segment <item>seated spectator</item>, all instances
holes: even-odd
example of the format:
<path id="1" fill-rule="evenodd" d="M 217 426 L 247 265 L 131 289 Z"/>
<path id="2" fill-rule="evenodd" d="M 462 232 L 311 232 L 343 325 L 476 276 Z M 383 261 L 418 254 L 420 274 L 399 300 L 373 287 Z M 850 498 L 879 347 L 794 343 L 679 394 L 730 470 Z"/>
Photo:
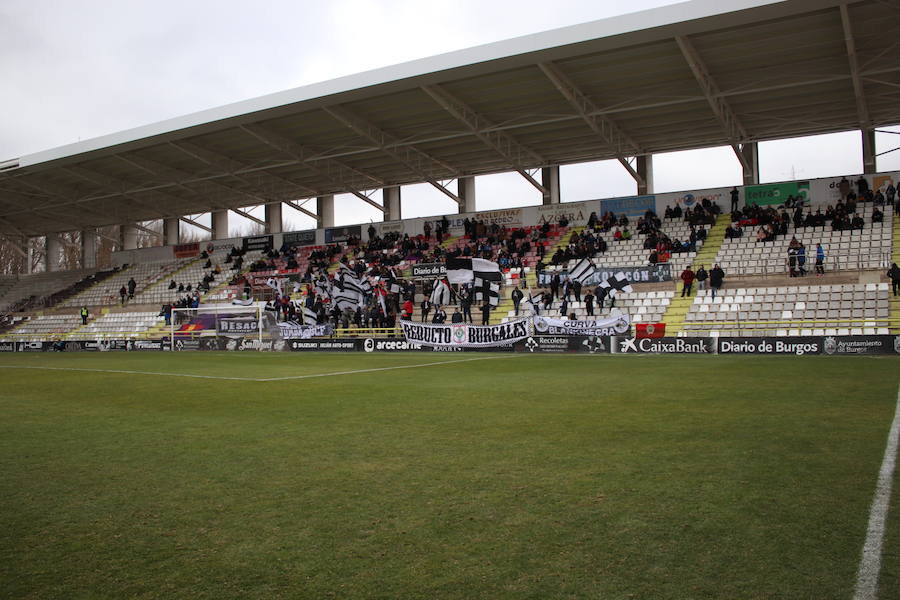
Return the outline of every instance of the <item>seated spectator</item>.
<path id="1" fill-rule="evenodd" d="M 862 218 L 857 214 L 855 214 L 850 222 L 850 230 L 862 230 L 864 227 L 864 222 Z"/>
<path id="2" fill-rule="evenodd" d="M 883 212 L 876 207 L 874 207 L 872 215 L 872 223 L 883 223 Z"/>

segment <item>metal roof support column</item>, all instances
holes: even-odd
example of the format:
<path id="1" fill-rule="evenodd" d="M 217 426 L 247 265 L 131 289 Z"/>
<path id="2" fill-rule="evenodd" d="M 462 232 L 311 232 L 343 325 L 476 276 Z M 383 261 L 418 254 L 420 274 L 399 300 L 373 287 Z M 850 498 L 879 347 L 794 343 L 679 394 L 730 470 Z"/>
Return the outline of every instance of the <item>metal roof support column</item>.
<path id="1" fill-rule="evenodd" d="M 282 204 L 279 203 L 265 205 L 265 230 L 267 234 L 282 233 L 283 229 L 282 210 Z"/>
<path id="2" fill-rule="evenodd" d="M 759 173 L 758 144 L 755 142 L 742 144 L 740 148 L 742 154 L 749 169 L 744 169 L 743 176 L 744 185 L 755 185 L 759 183 Z"/>
<path id="3" fill-rule="evenodd" d="M 541 169 L 542 183 L 545 190 L 542 203 L 545 205 L 552 204 L 560 204 L 560 170 L 559 166 L 546 167 Z"/>
<path id="4" fill-rule="evenodd" d="M 180 243 L 180 220 L 176 217 L 170 217 L 163 219 L 163 237 L 164 245 L 176 245 Z"/>
<path id="5" fill-rule="evenodd" d="M 134 225 L 135 224 L 124 224 L 120 226 L 121 247 L 125 250 L 133 250 L 137 248 L 137 241 L 138 231 Z"/>
<path id="6" fill-rule="evenodd" d="M 229 236 L 229 223 L 228 210 L 216 210 L 211 212 L 212 239 L 216 240 L 227 239 Z"/>
<path id="7" fill-rule="evenodd" d="M 316 212 L 319 216 L 317 226 L 319 228 L 325 228 L 334 227 L 334 195 L 317 196 L 317 208 Z"/>
<path id="8" fill-rule="evenodd" d="M 45 270 L 48 272 L 60 270 L 60 263 L 62 248 L 62 244 L 58 234 L 54 233 L 46 235 Z"/>
<path id="9" fill-rule="evenodd" d="M 401 186 L 394 186 L 382 188 L 384 212 L 384 221 L 392 221 L 401 219 Z"/>
<path id="10" fill-rule="evenodd" d="M 475 176 L 461 177 L 457 179 L 458 190 L 457 194 L 462 201 L 459 205 L 459 213 L 470 213 L 476 211 L 476 197 Z"/>
<path id="11" fill-rule="evenodd" d="M 877 158 L 875 140 L 875 129 L 861 129 L 862 137 L 863 165 L 865 174 L 872 174 L 877 173 Z"/>
<path id="12" fill-rule="evenodd" d="M 637 168 L 636 170 L 639 176 L 637 191 L 638 195 L 654 194 L 653 165 L 652 155 L 642 155 L 637 157 L 636 163 Z M 643 184 L 639 182 L 643 179 Z"/>
<path id="13" fill-rule="evenodd" d="M 96 229 L 86 229 L 81 231 L 81 267 L 87 269 L 96 268 L 97 264 L 97 256 L 98 234 Z"/>

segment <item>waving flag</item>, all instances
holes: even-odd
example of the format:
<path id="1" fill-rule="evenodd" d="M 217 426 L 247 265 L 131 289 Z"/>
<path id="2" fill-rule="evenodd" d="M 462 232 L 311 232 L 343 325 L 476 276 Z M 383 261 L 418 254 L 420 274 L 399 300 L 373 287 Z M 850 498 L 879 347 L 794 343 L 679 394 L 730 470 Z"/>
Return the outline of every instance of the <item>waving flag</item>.
<path id="1" fill-rule="evenodd" d="M 605 281 L 600 283 L 600 287 L 606 288 L 610 297 L 615 297 L 618 292 L 629 293 L 633 291 L 633 289 L 629 281 L 623 272 L 618 272 Z"/>
<path id="2" fill-rule="evenodd" d="M 569 270 L 569 278 L 578 281 L 583 284 L 595 273 L 596 267 L 589 259 L 585 258 L 580 260 L 573 268 Z"/>
<path id="3" fill-rule="evenodd" d="M 500 267 L 497 263 L 482 259 L 476 258 L 446 258 L 446 274 L 448 282 L 460 284 L 467 283 L 472 283 L 476 277 L 493 281 L 501 281 Z"/>

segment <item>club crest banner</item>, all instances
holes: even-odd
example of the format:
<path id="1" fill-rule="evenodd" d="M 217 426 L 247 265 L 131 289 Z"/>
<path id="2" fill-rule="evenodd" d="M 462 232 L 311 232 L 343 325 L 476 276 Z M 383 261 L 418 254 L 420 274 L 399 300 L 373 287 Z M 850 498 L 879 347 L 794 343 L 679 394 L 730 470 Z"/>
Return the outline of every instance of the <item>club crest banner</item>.
<path id="1" fill-rule="evenodd" d="M 526 338 L 530 335 L 531 323 L 531 318 L 521 318 L 501 324 L 486 326 L 478 326 L 464 323 L 446 324 L 442 325 L 434 324 L 427 324 L 401 320 L 400 324 L 407 341 L 425 346 L 452 348 L 485 348 L 505 346 L 510 346 L 516 342 Z"/>
<path id="2" fill-rule="evenodd" d="M 599 320 L 567 320 L 538 316 L 533 317 L 535 333 L 539 334 L 576 336 L 613 336 L 626 334 L 630 328 L 630 315 L 622 314 Z"/>

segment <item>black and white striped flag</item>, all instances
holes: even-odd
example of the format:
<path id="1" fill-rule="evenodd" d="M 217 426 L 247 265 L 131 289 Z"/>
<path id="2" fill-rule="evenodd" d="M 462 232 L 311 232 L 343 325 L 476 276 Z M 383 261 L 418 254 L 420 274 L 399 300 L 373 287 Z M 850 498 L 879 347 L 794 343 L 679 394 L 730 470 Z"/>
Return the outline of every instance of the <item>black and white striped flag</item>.
<path id="1" fill-rule="evenodd" d="M 450 302 L 450 289 L 446 281 L 442 279 L 436 281 L 429 300 L 432 305 L 439 306 L 447 306 Z"/>
<path id="2" fill-rule="evenodd" d="M 484 259 L 474 258 L 446 258 L 446 275 L 449 283 L 455 283 L 459 284 L 472 283 L 476 277 L 499 282 L 502 278 L 500 272 L 499 264 Z"/>
<path id="3" fill-rule="evenodd" d="M 633 291 L 633 289 L 629 281 L 623 272 L 617 272 L 606 280 L 600 283 L 600 287 L 606 288 L 610 297 L 615 297 L 618 292 L 629 293 Z"/>
<path id="4" fill-rule="evenodd" d="M 303 319 L 303 323 L 306 325 L 315 325 L 317 322 L 317 316 L 315 311 L 310 308 L 303 306 L 301 312 Z"/>
<path id="5" fill-rule="evenodd" d="M 490 279 L 484 279 L 477 276 L 474 280 L 474 293 L 476 301 L 481 302 L 487 301 L 491 306 L 496 307 L 499 303 L 499 298 L 500 284 Z"/>
<path id="6" fill-rule="evenodd" d="M 583 284 L 596 272 L 596 267 L 589 259 L 585 258 L 579 261 L 573 268 L 569 270 L 569 278 L 578 281 Z"/>

